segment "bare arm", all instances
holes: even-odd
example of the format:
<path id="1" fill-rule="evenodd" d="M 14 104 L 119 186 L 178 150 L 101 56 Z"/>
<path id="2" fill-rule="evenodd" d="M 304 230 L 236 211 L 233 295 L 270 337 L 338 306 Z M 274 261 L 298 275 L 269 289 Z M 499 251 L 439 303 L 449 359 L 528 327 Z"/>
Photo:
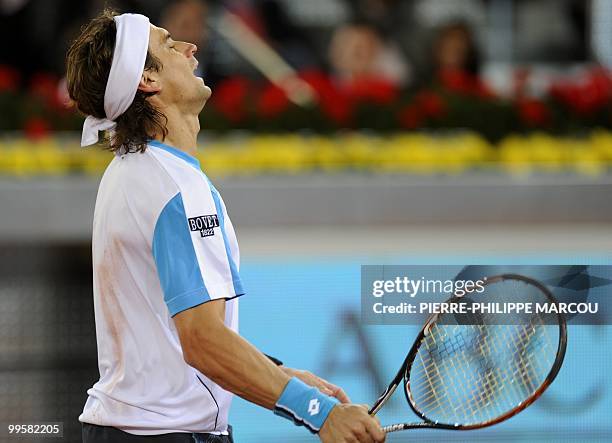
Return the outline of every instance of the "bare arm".
<path id="1" fill-rule="evenodd" d="M 269 409 L 273 409 L 278 398 L 289 381 L 290 377 L 247 341 L 226 326 L 223 321 L 225 309 L 225 300 L 214 300 L 179 313 L 174 318 L 180 339 L 185 361 L 223 388 L 234 393 L 247 400 Z"/>
<path id="2" fill-rule="evenodd" d="M 269 409 L 274 409 L 279 398 L 294 375 L 298 375 L 308 380 L 312 374 L 296 373 L 279 368 L 264 355 L 248 342 L 224 325 L 225 300 L 215 300 L 181 312 L 174 317 L 180 339 L 185 361 L 223 388 L 236 394 L 247 400 Z M 369 417 L 367 407 L 349 404 L 341 404 L 334 406 L 320 431 L 319 437 L 323 443 L 340 443 L 357 442 L 361 443 L 382 442 L 386 439 L 375 418 Z M 327 389 L 332 388 L 319 379 L 311 382 Z"/>

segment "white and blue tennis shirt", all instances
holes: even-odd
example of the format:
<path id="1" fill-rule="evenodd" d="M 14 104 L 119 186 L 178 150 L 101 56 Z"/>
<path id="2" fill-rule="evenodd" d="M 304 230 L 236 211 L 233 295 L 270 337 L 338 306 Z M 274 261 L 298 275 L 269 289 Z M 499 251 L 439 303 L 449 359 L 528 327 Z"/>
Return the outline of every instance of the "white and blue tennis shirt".
<path id="1" fill-rule="evenodd" d="M 100 379 L 88 392 L 89 396 L 79 421 L 115 427 L 130 433 L 145 435 L 175 432 L 201 432 L 226 433 L 231 395 L 184 361 L 179 339 L 172 317 L 182 311 L 214 299 L 226 299 L 225 325 L 238 331 L 238 297 L 244 293 L 239 275 L 239 251 L 236 236 L 221 196 L 202 171 L 197 159 L 179 150 L 152 140 L 144 153 L 133 153 L 114 157 L 101 179 L 95 208 L 92 245 L 94 280 L 94 302 Z"/>

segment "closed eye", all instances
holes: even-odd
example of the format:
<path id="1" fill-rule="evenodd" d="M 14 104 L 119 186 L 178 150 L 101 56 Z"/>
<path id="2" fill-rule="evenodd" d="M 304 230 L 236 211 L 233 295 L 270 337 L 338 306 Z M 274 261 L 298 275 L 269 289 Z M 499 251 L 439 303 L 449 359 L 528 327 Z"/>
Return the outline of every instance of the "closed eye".
<path id="1" fill-rule="evenodd" d="M 175 41 L 169 37 L 167 41 L 168 41 L 169 47 L 169 48 L 174 50 L 178 52 L 178 50 L 176 48 L 176 41 Z"/>

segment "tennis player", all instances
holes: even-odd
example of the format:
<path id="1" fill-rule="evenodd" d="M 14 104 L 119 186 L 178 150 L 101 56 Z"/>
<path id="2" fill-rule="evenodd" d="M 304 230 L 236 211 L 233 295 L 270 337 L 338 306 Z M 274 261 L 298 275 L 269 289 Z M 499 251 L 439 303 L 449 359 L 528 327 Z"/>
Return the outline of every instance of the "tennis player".
<path id="1" fill-rule="evenodd" d="M 68 51 L 67 64 L 68 89 L 79 110 L 88 115 L 83 128 L 82 145 L 96 144 L 100 131 L 109 131 L 108 148 L 116 154 L 101 179 L 95 208 L 92 244 L 94 275 L 94 299 L 100 380 L 91 388 L 81 417 L 84 442 L 233 442 L 228 417 L 232 394 L 236 394 L 318 434 L 322 442 L 382 442 L 386 438 L 375 418 L 369 417 L 366 406 L 350 404 L 344 391 L 308 372 L 286 368 L 278 361 L 261 353 L 238 334 L 238 298 L 245 293 L 239 272 L 239 251 L 236 236 L 221 196 L 205 174 L 195 156 L 200 112 L 212 92 L 194 73 L 196 45 L 174 40 L 164 29 L 151 25 L 144 15 L 104 12 L 84 27 L 81 34 Z"/>

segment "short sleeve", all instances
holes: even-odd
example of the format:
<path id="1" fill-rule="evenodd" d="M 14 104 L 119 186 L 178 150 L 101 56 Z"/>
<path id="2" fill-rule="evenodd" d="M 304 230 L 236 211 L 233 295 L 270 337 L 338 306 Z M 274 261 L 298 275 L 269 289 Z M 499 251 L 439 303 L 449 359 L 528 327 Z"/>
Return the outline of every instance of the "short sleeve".
<path id="1" fill-rule="evenodd" d="M 155 225 L 152 246 L 152 250 L 165 300 L 171 316 L 175 315 L 182 311 L 214 299 L 230 299 L 244 294 L 242 283 L 229 247 L 227 235 L 225 231 L 223 211 L 214 195 L 210 193 L 210 199 L 199 199 L 197 204 L 190 205 L 190 198 L 186 203 L 180 191 L 167 203 L 161 212 Z"/>

